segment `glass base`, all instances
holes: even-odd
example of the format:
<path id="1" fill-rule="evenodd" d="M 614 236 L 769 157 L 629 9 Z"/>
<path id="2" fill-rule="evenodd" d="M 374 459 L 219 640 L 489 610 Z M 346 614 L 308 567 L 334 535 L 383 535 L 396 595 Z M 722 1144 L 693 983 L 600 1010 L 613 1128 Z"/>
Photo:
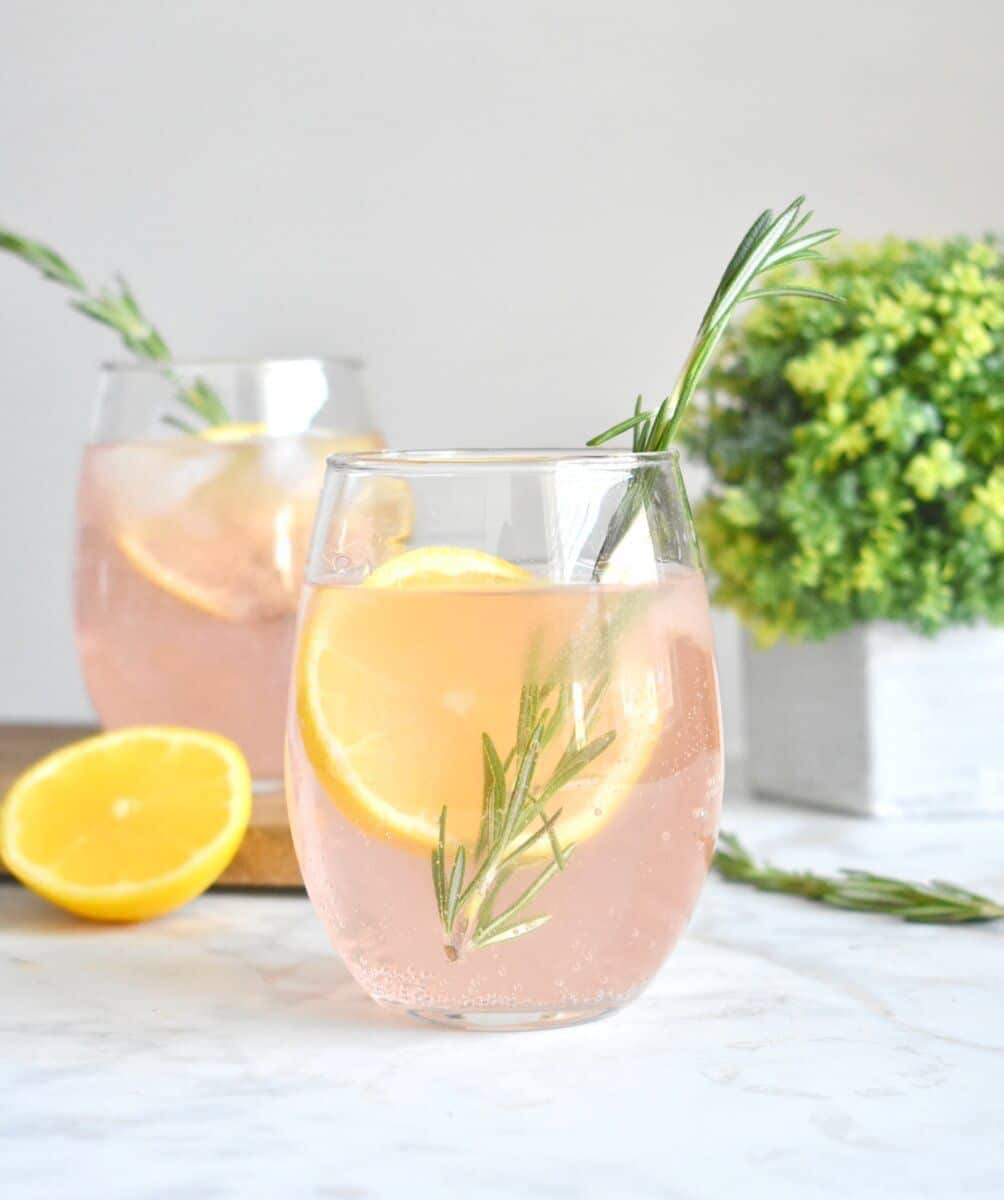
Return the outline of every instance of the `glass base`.
<path id="1" fill-rule="evenodd" d="M 593 1008 L 547 1011 L 498 1011 L 484 1010 L 462 1011 L 405 1008 L 395 1005 L 388 1005 L 412 1017 L 441 1026 L 459 1030 L 479 1032 L 523 1032 L 572 1026 L 597 1020 L 618 1010 L 618 1006 L 600 1006 Z"/>

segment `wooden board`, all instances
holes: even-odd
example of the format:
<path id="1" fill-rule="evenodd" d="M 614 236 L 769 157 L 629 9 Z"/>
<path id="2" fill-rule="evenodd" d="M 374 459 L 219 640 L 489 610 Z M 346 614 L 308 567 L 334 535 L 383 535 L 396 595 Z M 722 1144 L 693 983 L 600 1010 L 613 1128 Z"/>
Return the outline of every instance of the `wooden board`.
<path id="1" fill-rule="evenodd" d="M 254 888 L 301 888 L 302 883 L 288 825 L 284 794 L 280 791 L 255 795 L 250 824 L 238 853 L 216 886 Z M 4 794 L 17 776 L 35 761 L 54 750 L 97 731 L 91 726 L 18 724 L 0 726 L 0 795 Z M 0 875 L 5 873 L 0 862 Z"/>

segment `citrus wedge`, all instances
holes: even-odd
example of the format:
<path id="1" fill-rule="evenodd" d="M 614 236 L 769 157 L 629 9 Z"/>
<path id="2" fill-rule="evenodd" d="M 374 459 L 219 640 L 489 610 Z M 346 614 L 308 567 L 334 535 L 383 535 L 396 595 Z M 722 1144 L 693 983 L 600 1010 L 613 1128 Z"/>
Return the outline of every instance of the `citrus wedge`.
<path id="1" fill-rule="evenodd" d="M 0 811 L 0 853 L 9 871 L 30 888 L 68 911 L 102 921 L 133 921 L 163 915 L 201 894 L 227 866 L 243 837 L 251 812 L 251 780 L 245 760 L 235 744 L 215 734 L 171 727 L 137 727 L 91 737 L 49 755 L 15 780 Z"/>
<path id="2" fill-rule="evenodd" d="M 521 567 L 478 551 L 449 547 L 426 547 L 406 552 L 380 566 L 361 587 L 318 588 L 307 603 L 295 678 L 298 725 L 305 752 L 324 789 L 343 814 L 365 830 L 425 851 L 437 842 L 440 810 L 447 805 L 449 841 L 472 846 L 480 823 L 483 780 L 483 734 L 488 733 L 504 759 L 514 741 L 522 686 L 527 679 L 528 649 L 544 634 L 546 657 L 555 658 L 569 639 L 585 642 L 595 633 L 596 598 L 583 589 L 544 589 Z M 590 731 L 578 729 L 579 743 L 614 729 L 614 741 L 556 796 L 550 811 L 561 806 L 560 833 L 564 843 L 588 838 L 608 820 L 649 762 L 661 724 L 647 660 L 635 653 L 613 655 L 611 680 Z M 580 713 L 591 684 L 586 672 L 569 679 L 573 705 L 561 734 L 540 754 L 538 781 L 548 778 L 573 734 L 575 704 Z M 551 854 L 546 837 L 528 852 L 536 857 Z"/>
<path id="3" fill-rule="evenodd" d="M 432 546 L 418 548 L 390 559 L 371 573 L 363 585 L 372 588 L 445 589 L 469 590 L 525 587 L 534 583 L 534 576 L 523 568 L 481 551 L 462 548 Z"/>
<path id="4" fill-rule="evenodd" d="M 268 436 L 268 425 L 263 422 L 229 422 L 219 425 L 209 426 L 199 430 L 197 435 L 200 439 L 216 443 L 230 443 L 244 441 L 254 438 Z"/>
<path id="5" fill-rule="evenodd" d="M 262 438 L 263 426 L 250 423 L 211 427 L 193 438 L 179 439 L 159 449 L 159 458 L 147 453 L 148 469 L 156 475 L 146 486 L 178 499 L 154 509 L 140 507 L 131 493 L 112 494 L 116 546 L 132 570 L 164 593 L 216 619 L 235 622 L 292 618 L 298 604 L 303 565 L 309 546 L 318 489 L 326 455 L 345 446 L 345 439 L 317 436 Z M 380 512 L 381 519 L 394 520 L 394 513 Z"/>

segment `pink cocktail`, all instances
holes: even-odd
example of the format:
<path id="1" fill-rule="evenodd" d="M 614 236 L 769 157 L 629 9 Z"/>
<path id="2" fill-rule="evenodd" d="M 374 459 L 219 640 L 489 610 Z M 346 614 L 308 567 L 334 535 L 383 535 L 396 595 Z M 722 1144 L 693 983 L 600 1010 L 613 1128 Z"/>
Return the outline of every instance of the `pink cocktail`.
<path id="1" fill-rule="evenodd" d="M 465 1026 L 521 1028 L 582 1020 L 621 1006 L 643 989 L 686 927 L 713 856 L 722 792 L 720 713 L 708 605 L 673 455 L 648 456 L 642 473 L 632 455 L 519 455 L 366 455 L 332 460 L 302 607 L 288 733 L 288 796 L 300 865 L 314 906 L 352 974 L 376 1000 L 431 1019 Z M 407 545 L 393 539 L 347 542 L 354 506 L 374 488 L 405 487 L 412 493 L 416 524 Z M 629 512 L 613 555 L 604 536 L 612 518 Z M 645 479 L 653 480 L 635 514 L 625 507 Z"/>
<path id="2" fill-rule="evenodd" d="M 257 783 L 276 782 L 282 774 L 282 732 L 297 606 L 316 499 L 326 455 L 334 451 L 372 448 L 380 443 L 368 420 L 353 365 L 329 361 L 301 361 L 172 369 L 169 375 L 149 367 L 113 368 L 105 374 L 95 441 L 85 449 L 79 486 L 76 591 L 77 642 L 86 683 L 103 726 L 171 723 L 224 733 L 242 746 Z M 168 422 L 183 370 L 206 381 L 233 410 L 228 421 L 179 431 Z"/>

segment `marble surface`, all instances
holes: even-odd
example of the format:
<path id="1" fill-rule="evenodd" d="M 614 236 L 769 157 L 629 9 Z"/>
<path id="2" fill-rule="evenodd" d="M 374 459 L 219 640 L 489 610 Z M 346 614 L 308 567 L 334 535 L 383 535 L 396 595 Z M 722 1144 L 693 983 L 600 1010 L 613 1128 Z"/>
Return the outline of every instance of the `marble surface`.
<path id="1" fill-rule="evenodd" d="M 944 929 L 840 912 L 711 880 L 687 938 L 644 996 L 621 1014 L 589 1026 L 531 1034 L 473 1035 L 410 1024 L 378 1008 L 358 991 L 328 947 L 304 897 L 209 894 L 173 917 L 135 928 L 107 929 L 77 922 L 9 883 L 0 889 L 0 1186 L 10 1196 L 55 1198 L 372 1197 L 707 1197 L 1000 1198 L 1004 1184 L 1004 926 Z M 1004 822 L 881 825 L 737 800 L 732 796 L 725 823 L 758 850 L 792 867 L 855 865 L 922 877 L 942 875 L 996 895 L 1004 894 Z"/>

